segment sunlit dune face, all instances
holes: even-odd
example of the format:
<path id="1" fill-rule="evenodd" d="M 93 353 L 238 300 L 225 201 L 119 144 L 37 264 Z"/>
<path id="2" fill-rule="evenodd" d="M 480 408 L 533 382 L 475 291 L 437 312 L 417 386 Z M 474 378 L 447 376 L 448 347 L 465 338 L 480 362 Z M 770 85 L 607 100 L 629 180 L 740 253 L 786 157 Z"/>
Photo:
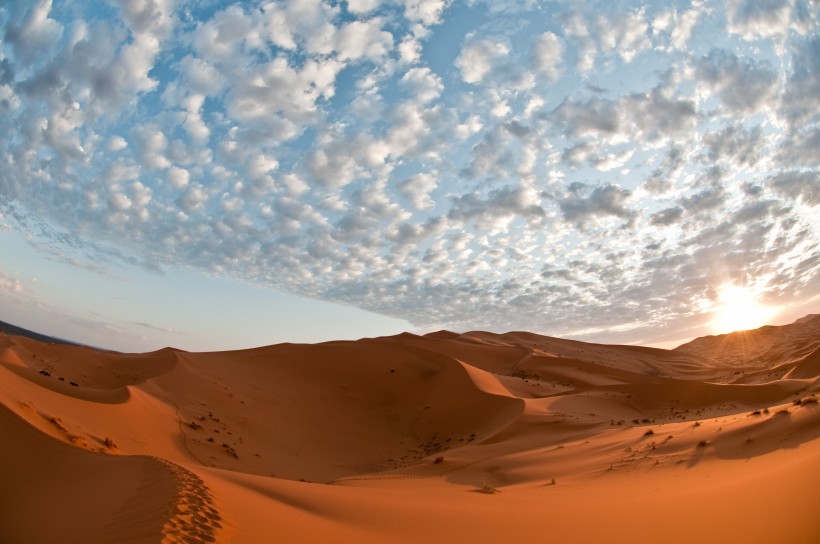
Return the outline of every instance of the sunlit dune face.
<path id="1" fill-rule="evenodd" d="M 719 289 L 718 301 L 713 320 L 710 324 L 713 332 L 720 334 L 729 332 L 753 329 L 766 325 L 771 318 L 776 314 L 777 309 L 759 304 L 754 294 L 747 288 L 735 285 L 725 285 Z"/>

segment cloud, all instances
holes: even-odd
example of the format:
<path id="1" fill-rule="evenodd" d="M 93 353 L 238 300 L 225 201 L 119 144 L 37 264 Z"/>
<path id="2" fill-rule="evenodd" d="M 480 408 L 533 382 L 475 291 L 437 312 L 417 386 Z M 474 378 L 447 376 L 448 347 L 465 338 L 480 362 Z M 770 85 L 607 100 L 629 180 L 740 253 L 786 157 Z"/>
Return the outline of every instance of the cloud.
<path id="1" fill-rule="evenodd" d="M 726 4 L 728 27 L 729 31 L 739 35 L 748 40 L 776 37 L 788 33 L 793 1 L 787 0 L 770 0 L 763 2 L 752 0 L 728 0 Z"/>
<path id="2" fill-rule="evenodd" d="M 468 42 L 462 49 L 455 61 L 455 66 L 459 69 L 462 79 L 468 83 L 478 84 L 490 77 L 494 69 L 503 64 L 510 52 L 510 47 L 504 38 L 490 38 L 472 39 L 468 38 Z"/>
<path id="3" fill-rule="evenodd" d="M 559 207 L 565 220 L 573 224 L 580 229 L 587 229 L 596 219 L 611 216 L 627 220 L 628 225 L 637 213 L 627 206 L 632 192 L 613 184 L 600 185 L 592 188 L 582 183 L 574 183 L 569 186 L 566 194 L 557 200 Z"/>
<path id="4" fill-rule="evenodd" d="M 7 293 L 21 293 L 25 291 L 25 288 L 22 282 L 15 278 L 0 272 L 0 291 Z"/>
<path id="5" fill-rule="evenodd" d="M 785 117 L 794 126 L 817 118 L 817 112 L 820 108 L 820 36 L 815 35 L 803 40 L 796 40 L 792 59 L 793 65 L 793 70 L 789 77 L 788 85 L 784 94 L 783 103 Z"/>
<path id="6" fill-rule="evenodd" d="M 222 72 L 212 64 L 203 59 L 188 55 L 180 61 L 179 66 L 180 72 L 188 92 L 192 94 L 199 94 L 207 96 L 218 96 L 226 86 L 227 82 Z"/>
<path id="7" fill-rule="evenodd" d="M 357 60 L 362 58 L 377 59 L 382 57 L 389 53 L 393 46 L 393 35 L 381 29 L 382 23 L 380 19 L 376 18 L 366 21 L 353 21 L 342 26 L 335 35 L 335 46 L 339 60 Z"/>
<path id="8" fill-rule="evenodd" d="M 750 113 L 757 111 L 760 107 L 766 104 L 776 91 L 777 75 L 766 61 L 757 62 L 748 58 L 741 59 L 731 52 L 721 49 L 712 49 L 709 54 L 698 60 L 695 67 L 695 75 L 706 88 L 720 96 L 724 105 L 735 112 Z"/>
<path id="9" fill-rule="evenodd" d="M 438 185 L 433 175 L 425 173 L 420 173 L 403 180 L 398 185 L 398 189 L 408 200 L 414 209 L 421 210 L 430 208 L 435 204 L 430 195 L 432 191 L 436 189 Z"/>
<path id="10" fill-rule="evenodd" d="M 725 189 L 719 185 L 713 185 L 694 194 L 680 199 L 679 203 L 685 209 L 693 213 L 697 213 L 710 210 L 721 207 L 725 204 L 727 196 Z"/>
<path id="11" fill-rule="evenodd" d="M 634 10 L 614 19 L 601 16 L 597 18 L 598 39 L 602 50 L 615 51 L 624 61 L 629 62 L 634 58 L 636 54 L 650 46 L 650 42 L 647 33 L 648 27 L 643 10 Z"/>
<path id="12" fill-rule="evenodd" d="M 435 25 L 440 23 L 441 17 L 448 6 L 449 0 L 403 0 L 405 17 L 412 21 L 421 23 L 427 26 Z"/>
<path id="13" fill-rule="evenodd" d="M 106 150 L 110 152 L 115 152 L 120 151 L 128 147 L 128 143 L 125 139 L 120 136 L 112 136 L 108 141 L 106 146 Z"/>
<path id="14" fill-rule="evenodd" d="M 486 197 L 473 193 L 466 194 L 454 198 L 448 217 L 453 220 L 465 222 L 477 220 L 479 225 L 488 228 L 496 227 L 505 224 L 510 220 L 516 217 L 527 217 L 538 218 L 545 215 L 545 210 L 541 207 L 537 192 L 527 188 L 520 187 L 504 187 L 490 191 Z"/>
<path id="15" fill-rule="evenodd" d="M 164 132 L 158 127 L 154 125 L 144 125 L 134 129 L 133 136 L 137 144 L 139 156 L 142 165 L 148 169 L 164 169 L 171 165 L 170 161 L 165 155 L 168 145 L 168 141 Z"/>
<path id="16" fill-rule="evenodd" d="M 38 0 L 32 3 L 24 0 L 11 1 L 7 9 L 9 17 L 4 34 L 4 38 L 14 49 L 16 55 L 24 62 L 30 62 L 52 48 L 62 36 L 64 28 L 58 21 L 49 17 L 52 6 L 52 0 Z"/>
<path id="17" fill-rule="evenodd" d="M 783 164 L 794 166 L 799 165 L 810 168 L 815 165 L 820 164 L 820 127 L 815 128 L 809 128 L 804 131 L 791 134 L 783 142 L 780 147 L 778 155 L 779 160 Z"/>
<path id="18" fill-rule="evenodd" d="M 202 209 L 208 199 L 208 196 L 203 186 L 198 184 L 190 184 L 186 190 L 181 194 L 177 202 L 180 208 L 187 213 L 191 213 L 198 210 Z"/>
<path id="19" fill-rule="evenodd" d="M 381 4 L 381 0 L 348 0 L 347 5 L 347 9 L 352 13 L 359 14 L 368 13 L 374 10 Z"/>
<path id="20" fill-rule="evenodd" d="M 538 36 L 533 46 L 530 63 L 533 69 L 538 73 L 543 75 L 549 79 L 556 79 L 560 73 L 564 48 L 560 38 L 551 32 L 546 32 Z"/>
<path id="21" fill-rule="evenodd" d="M 762 129 L 758 126 L 747 129 L 743 126 L 731 125 L 723 128 L 719 131 L 705 134 L 703 139 L 708 151 L 707 158 L 711 163 L 728 162 L 732 164 L 753 166 L 761 157 L 762 153 L 761 147 L 766 144 L 763 136 Z"/>
<path id="22" fill-rule="evenodd" d="M 620 125 L 620 117 L 617 104 L 613 101 L 606 99 L 593 98 L 583 101 L 567 97 L 553 112 L 553 118 L 558 125 L 563 127 L 569 137 L 576 138 L 590 136 L 607 136 L 617 132 Z"/>
<path id="23" fill-rule="evenodd" d="M 419 102 L 423 104 L 430 102 L 438 97 L 444 88 L 441 79 L 427 67 L 414 67 L 409 70 L 402 77 L 400 81 Z"/>
<path id="24" fill-rule="evenodd" d="M 815 171 L 786 171 L 768 179 L 769 185 L 782 197 L 800 201 L 805 205 L 814 207 L 820 204 L 820 175 Z"/>
<path id="25" fill-rule="evenodd" d="M 673 208 L 668 208 L 654 214 L 650 218 L 650 224 L 660 226 L 667 226 L 678 222 L 681 218 L 683 214 L 683 209 L 679 207 L 671 207 Z"/>

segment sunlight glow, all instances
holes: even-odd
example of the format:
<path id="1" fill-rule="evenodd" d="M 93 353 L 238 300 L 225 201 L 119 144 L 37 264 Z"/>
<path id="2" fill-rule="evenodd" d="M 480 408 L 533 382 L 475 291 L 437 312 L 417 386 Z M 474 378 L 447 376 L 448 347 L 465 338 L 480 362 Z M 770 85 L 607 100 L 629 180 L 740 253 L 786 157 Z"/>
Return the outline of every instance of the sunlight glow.
<path id="1" fill-rule="evenodd" d="M 719 288 L 718 302 L 715 308 L 714 318 L 710 325 L 714 333 L 721 334 L 737 331 L 754 329 L 767 324 L 772 317 L 779 312 L 779 308 L 758 304 L 756 294 L 748 288 L 731 284 L 727 284 Z"/>

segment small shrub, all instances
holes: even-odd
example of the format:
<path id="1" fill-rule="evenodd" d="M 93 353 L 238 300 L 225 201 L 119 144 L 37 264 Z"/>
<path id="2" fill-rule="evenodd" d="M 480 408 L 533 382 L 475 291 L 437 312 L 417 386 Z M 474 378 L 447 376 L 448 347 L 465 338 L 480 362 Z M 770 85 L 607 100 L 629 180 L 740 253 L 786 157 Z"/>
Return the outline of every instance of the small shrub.
<path id="1" fill-rule="evenodd" d="M 652 429 L 648 429 L 644 434 L 644 436 L 654 435 L 654 431 Z"/>
<path id="2" fill-rule="evenodd" d="M 709 444 L 709 442 L 705 440 L 701 440 L 697 445 L 698 448 L 704 448 L 708 446 Z"/>
<path id="3" fill-rule="evenodd" d="M 476 490 L 479 492 L 485 494 L 496 494 L 501 492 L 497 489 L 493 487 L 488 484 L 484 484 Z"/>
<path id="4" fill-rule="evenodd" d="M 440 464 L 444 461 L 444 457 L 443 456 L 439 456 L 434 459 L 434 464 Z"/>

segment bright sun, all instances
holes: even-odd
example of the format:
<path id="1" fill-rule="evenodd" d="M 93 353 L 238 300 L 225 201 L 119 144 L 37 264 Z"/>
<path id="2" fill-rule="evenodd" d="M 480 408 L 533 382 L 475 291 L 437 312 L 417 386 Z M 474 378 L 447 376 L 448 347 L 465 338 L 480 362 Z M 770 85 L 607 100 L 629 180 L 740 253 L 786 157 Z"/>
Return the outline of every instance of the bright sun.
<path id="1" fill-rule="evenodd" d="M 718 301 L 715 309 L 714 318 L 710 325 L 714 332 L 720 334 L 736 331 L 754 329 L 764 325 L 778 312 L 777 308 L 764 306 L 758 303 L 754 294 L 747 288 L 730 284 L 719 287 Z"/>

